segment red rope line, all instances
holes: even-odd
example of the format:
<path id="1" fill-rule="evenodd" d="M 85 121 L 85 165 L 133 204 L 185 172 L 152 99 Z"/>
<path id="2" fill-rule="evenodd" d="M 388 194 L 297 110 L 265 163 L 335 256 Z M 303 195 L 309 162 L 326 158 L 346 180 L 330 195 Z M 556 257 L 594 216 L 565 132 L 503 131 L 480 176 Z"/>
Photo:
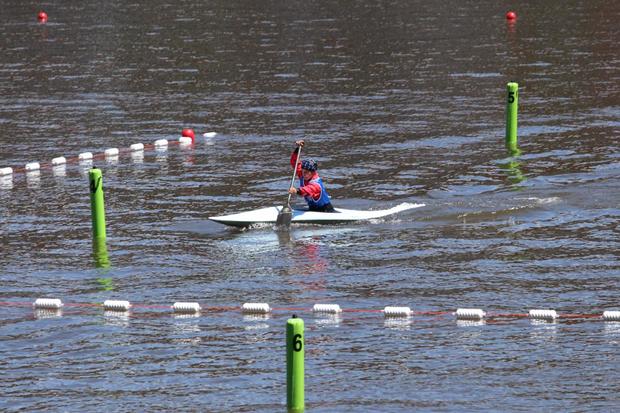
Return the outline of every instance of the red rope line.
<path id="1" fill-rule="evenodd" d="M 63 306 L 66 307 L 101 307 L 104 305 L 100 303 L 63 303 Z"/>
<path id="2" fill-rule="evenodd" d="M 155 304 L 151 305 L 147 304 L 131 304 L 132 308 L 154 309 L 163 309 L 170 310 L 172 307 L 172 305 L 159 305 Z"/>
<path id="3" fill-rule="evenodd" d="M 525 318 L 529 317 L 529 314 L 525 313 L 497 313 L 495 314 L 489 314 L 488 313 L 487 318 Z"/>
<path id="4" fill-rule="evenodd" d="M 278 308 L 272 308 L 272 311 L 283 312 L 309 312 L 313 310 L 310 308 L 304 308 L 286 307 L 282 307 Z"/>
<path id="5" fill-rule="evenodd" d="M 575 319 L 582 318 L 589 319 L 596 318 L 600 318 L 602 317 L 602 313 L 600 314 L 559 314 L 557 318 Z"/>
<path id="6" fill-rule="evenodd" d="M 438 315 L 449 315 L 455 313 L 452 311 L 415 311 L 414 310 L 413 315 L 427 315 L 431 316 Z"/>
<path id="7" fill-rule="evenodd" d="M 241 307 L 225 306 L 201 306 L 202 310 L 217 312 L 236 311 L 241 311 Z"/>
<path id="8" fill-rule="evenodd" d="M 18 307 L 31 307 L 33 306 L 33 302 L 0 302 L 0 306 L 5 307 L 15 306 Z"/>
<path id="9" fill-rule="evenodd" d="M 357 313 L 382 313 L 383 311 L 384 310 L 368 309 L 342 309 L 342 312 Z"/>

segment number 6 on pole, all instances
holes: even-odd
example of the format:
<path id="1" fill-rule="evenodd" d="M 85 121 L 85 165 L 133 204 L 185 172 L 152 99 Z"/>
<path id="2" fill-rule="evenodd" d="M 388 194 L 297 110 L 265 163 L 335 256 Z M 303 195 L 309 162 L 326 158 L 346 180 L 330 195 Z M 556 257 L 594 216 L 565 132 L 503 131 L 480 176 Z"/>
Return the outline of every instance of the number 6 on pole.
<path id="1" fill-rule="evenodd" d="M 290 412 L 300 413 L 304 410 L 304 321 L 294 316 L 287 321 L 286 335 L 287 357 L 287 407 Z"/>

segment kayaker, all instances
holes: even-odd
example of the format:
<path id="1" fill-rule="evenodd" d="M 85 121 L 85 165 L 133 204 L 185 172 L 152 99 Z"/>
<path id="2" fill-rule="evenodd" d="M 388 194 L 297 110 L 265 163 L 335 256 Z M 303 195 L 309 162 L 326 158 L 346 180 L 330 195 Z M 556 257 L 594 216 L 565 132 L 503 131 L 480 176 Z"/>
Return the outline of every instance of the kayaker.
<path id="1" fill-rule="evenodd" d="M 326 191 L 324 184 L 317 171 L 318 166 L 317 162 L 311 159 L 304 159 L 298 164 L 296 173 L 300 180 L 299 188 L 291 187 L 288 193 L 303 196 L 308 205 L 310 211 L 325 212 L 336 212 L 333 207 L 330 201 L 330 197 Z M 293 152 L 290 159 L 291 166 L 294 168 L 296 164 L 298 153 L 297 147 L 304 147 L 305 143 L 303 139 L 295 142 L 297 146 Z"/>

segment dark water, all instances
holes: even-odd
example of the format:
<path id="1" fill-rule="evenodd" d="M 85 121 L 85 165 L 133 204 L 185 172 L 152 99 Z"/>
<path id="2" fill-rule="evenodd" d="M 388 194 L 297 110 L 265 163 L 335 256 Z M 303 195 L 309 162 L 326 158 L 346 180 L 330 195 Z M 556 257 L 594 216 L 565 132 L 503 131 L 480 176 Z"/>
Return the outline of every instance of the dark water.
<path id="1" fill-rule="evenodd" d="M 123 2 L 67 1 L 29 2 L 5 0 L 0 17 L 0 166 L 19 168 L 34 160 L 44 164 L 40 174 L 15 173 L 13 180 L 0 179 L 0 409 L 6 411 L 286 411 L 284 324 L 294 310 L 306 323 L 306 405 L 311 412 L 494 411 L 611 411 L 617 409 L 620 325 L 589 317 L 538 323 L 522 318 L 491 319 L 482 323 L 457 323 L 452 315 L 416 315 L 408 320 L 387 320 L 378 312 L 345 313 L 339 318 L 318 317 L 305 310 L 315 303 L 337 303 L 345 309 L 371 310 L 399 304 L 423 312 L 481 307 L 490 313 L 524 313 L 533 308 L 551 308 L 562 314 L 594 314 L 620 308 L 620 183 L 619 3 L 614 1 L 436 2 L 417 1 L 177 1 Z M 208 216 L 284 203 L 289 176 L 288 156 L 296 139 L 307 139 L 306 152 L 317 159 L 336 206 L 357 209 L 385 209 L 406 201 L 427 205 L 377 222 L 327 227 L 303 226 L 281 235 L 268 226 L 240 232 L 207 221 Z M 71 161 L 63 172 L 48 167 L 51 158 L 176 138 L 184 126 L 194 128 L 200 137 L 192 148 L 171 147 L 166 152 L 147 150 L 142 158 L 121 154 L 117 161 L 94 160 L 104 173 L 108 228 L 107 256 L 92 253 L 87 168 Z M 510 80 L 520 83 L 520 157 L 510 158 L 503 147 L 505 86 Z M 266 302 L 276 309 L 268 318 L 244 317 L 238 310 L 206 311 L 199 317 L 175 317 L 163 307 L 177 301 L 197 301 L 206 306 L 239 307 L 245 302 Z M 128 317 L 105 313 L 98 307 L 65 305 L 60 318 L 34 312 L 30 304 L 38 297 L 60 297 L 66 304 L 100 303 L 107 299 L 126 299 L 137 305 Z M 42 7 L 51 16 L 47 25 L 37 24 L 35 15 Z M 503 15 L 514 8 L 520 18 L 509 25 Z M 205 140 L 201 133 L 212 131 L 218 135 Z"/>

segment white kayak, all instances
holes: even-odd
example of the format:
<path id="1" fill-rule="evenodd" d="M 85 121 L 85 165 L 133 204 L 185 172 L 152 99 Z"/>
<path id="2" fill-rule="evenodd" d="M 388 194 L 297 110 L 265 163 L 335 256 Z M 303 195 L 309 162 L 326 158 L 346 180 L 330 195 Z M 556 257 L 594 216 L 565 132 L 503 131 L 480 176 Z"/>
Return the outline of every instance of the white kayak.
<path id="1" fill-rule="evenodd" d="M 422 207 L 426 204 L 420 204 L 402 203 L 392 208 L 384 210 L 352 210 L 339 208 L 335 208 L 336 212 L 332 213 L 318 212 L 300 209 L 293 209 L 291 223 L 308 224 L 332 224 L 368 220 L 380 218 L 410 209 Z M 229 215 L 209 217 L 210 220 L 227 225 L 241 227 L 245 227 L 257 224 L 275 224 L 280 210 L 283 206 L 273 206 L 235 214 Z"/>

